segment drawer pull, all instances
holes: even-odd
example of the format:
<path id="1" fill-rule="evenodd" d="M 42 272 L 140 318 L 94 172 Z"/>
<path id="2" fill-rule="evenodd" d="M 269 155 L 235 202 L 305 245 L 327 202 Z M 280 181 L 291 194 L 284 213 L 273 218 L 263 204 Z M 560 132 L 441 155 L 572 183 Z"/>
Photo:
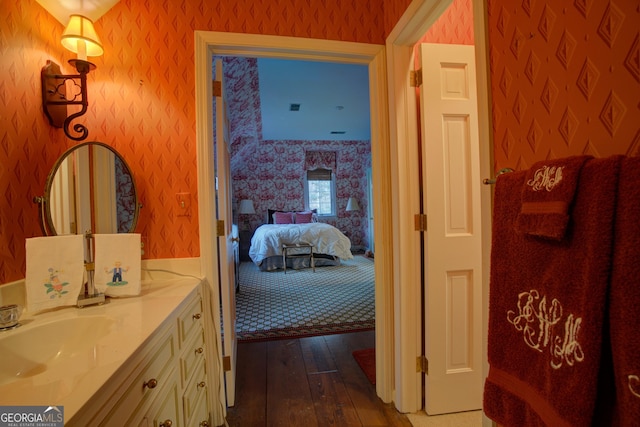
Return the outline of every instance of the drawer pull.
<path id="1" fill-rule="evenodd" d="M 199 320 L 201 318 L 201 314 L 200 313 L 196 313 L 198 314 L 195 314 L 192 316 L 193 320 Z"/>
<path id="2" fill-rule="evenodd" d="M 199 425 L 201 427 L 210 427 L 210 426 L 209 422 L 205 420 L 205 421 L 200 422 Z"/>
<path id="3" fill-rule="evenodd" d="M 171 427 L 173 423 L 172 422 L 170 419 L 168 419 L 163 422 L 159 424 L 159 427 Z"/>
<path id="4" fill-rule="evenodd" d="M 198 354 L 202 354 L 204 350 L 203 349 L 202 347 L 195 349 L 195 353 Z"/>
<path id="5" fill-rule="evenodd" d="M 197 386 L 198 388 L 202 388 L 206 387 L 206 385 L 204 381 L 202 381 L 198 383 Z"/>
<path id="6" fill-rule="evenodd" d="M 144 382 L 143 387 L 143 389 L 148 387 L 149 389 L 153 389 L 158 385 L 158 381 L 155 379 L 151 379 L 148 381 Z"/>

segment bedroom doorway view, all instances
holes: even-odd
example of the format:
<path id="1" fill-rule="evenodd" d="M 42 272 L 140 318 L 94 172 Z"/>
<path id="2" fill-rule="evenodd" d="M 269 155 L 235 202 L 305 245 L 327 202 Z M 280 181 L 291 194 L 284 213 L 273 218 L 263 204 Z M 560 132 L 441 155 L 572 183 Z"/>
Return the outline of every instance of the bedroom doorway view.
<path id="1" fill-rule="evenodd" d="M 364 65 L 265 58 L 222 56 L 223 81 L 228 125 L 233 219 L 238 239 L 238 258 L 236 304 L 236 332 L 239 343 L 371 330 L 375 327 L 375 288 L 371 186 L 371 138 L 368 66 Z M 283 260 L 283 244 L 301 245 L 287 251 L 288 256 Z M 313 259 L 307 255 L 312 249 Z"/>
<path id="2" fill-rule="evenodd" d="M 223 332 L 220 322 L 222 312 L 227 319 L 231 311 L 221 294 L 221 289 L 227 289 L 227 283 L 222 281 L 220 273 L 221 240 L 227 240 L 227 236 L 219 237 L 216 228 L 219 211 L 216 201 L 215 162 L 217 158 L 214 152 L 213 96 L 216 86 L 213 82 L 212 65 L 214 57 L 236 57 L 283 58 L 365 65 L 368 69 L 368 78 L 370 95 L 369 110 L 371 125 L 371 159 L 375 190 L 374 197 L 376 249 L 375 272 L 375 331 L 363 332 L 355 335 L 368 334 L 375 338 L 376 374 L 375 394 L 384 402 L 392 402 L 392 349 L 393 327 L 389 322 L 392 298 L 391 257 L 387 255 L 391 246 L 391 195 L 389 179 L 384 178 L 390 176 L 388 134 L 385 130 L 388 119 L 384 98 L 386 91 L 384 56 L 384 46 L 348 42 L 220 32 L 195 31 L 196 87 L 196 135 L 198 155 L 198 197 L 200 237 L 200 259 L 202 275 L 211 285 L 214 315 L 215 330 Z M 235 337 L 217 335 L 218 364 L 217 373 L 225 378 L 225 386 L 219 390 L 217 396 L 223 408 L 235 405 L 236 361 L 235 350 L 238 346 Z M 292 340 L 277 340 L 268 342 L 248 343 L 247 345 L 267 345 L 285 343 Z M 355 334 L 335 334 L 323 337 L 320 341 L 350 336 Z M 244 375 L 246 370 L 239 365 L 238 376 Z M 286 365 L 288 359 L 283 354 L 279 360 Z M 232 295 L 235 312 L 235 291 Z M 315 338 L 301 338 L 296 342 Z M 349 352 L 349 360 L 354 359 Z M 282 197 L 287 197 L 283 190 Z"/>

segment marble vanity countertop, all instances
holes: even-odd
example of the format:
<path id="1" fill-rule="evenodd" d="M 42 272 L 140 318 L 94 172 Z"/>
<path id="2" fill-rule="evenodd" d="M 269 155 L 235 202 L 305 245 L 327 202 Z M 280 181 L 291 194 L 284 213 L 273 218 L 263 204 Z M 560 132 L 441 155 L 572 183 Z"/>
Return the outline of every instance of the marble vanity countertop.
<path id="1" fill-rule="evenodd" d="M 0 405 L 31 405 L 64 406 L 64 420 L 70 420 L 95 393 L 117 372 L 142 344 L 149 340 L 170 315 L 182 308 L 183 303 L 197 288 L 201 281 L 195 277 L 183 277 L 176 279 L 158 280 L 142 283 L 141 296 L 122 298 L 108 298 L 107 304 L 82 308 L 68 307 L 35 315 L 24 314 L 20 322 L 21 326 L 13 330 L 0 332 L 0 343 L 22 343 L 29 352 L 38 353 L 38 348 L 65 337 L 65 329 L 75 328 L 79 325 L 95 325 L 95 331 L 82 331 L 82 339 L 70 339 L 69 343 L 61 341 L 60 357 L 54 357 L 27 376 L 8 380 L 9 374 L 3 366 L 10 365 L 8 353 L 0 354 Z M 23 337 L 38 337 L 39 342 L 26 342 Z M 49 335 L 43 340 L 39 331 L 46 331 Z"/>

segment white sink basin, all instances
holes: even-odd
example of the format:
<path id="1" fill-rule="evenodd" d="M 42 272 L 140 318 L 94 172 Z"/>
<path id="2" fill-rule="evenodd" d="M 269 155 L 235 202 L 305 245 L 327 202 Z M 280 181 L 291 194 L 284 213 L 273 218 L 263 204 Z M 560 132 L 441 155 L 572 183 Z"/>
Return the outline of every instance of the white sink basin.
<path id="1" fill-rule="evenodd" d="M 2 359 L 0 366 L 0 385 L 14 381 L 18 379 L 31 377 L 46 373 L 62 372 L 64 367 L 75 366 L 79 368 L 90 368 L 94 366 L 99 355 L 99 348 L 97 344 L 101 338 L 108 334 L 116 321 L 106 316 L 88 316 L 62 319 L 32 327 L 24 326 L 10 332 L 0 334 L 0 352 Z"/>

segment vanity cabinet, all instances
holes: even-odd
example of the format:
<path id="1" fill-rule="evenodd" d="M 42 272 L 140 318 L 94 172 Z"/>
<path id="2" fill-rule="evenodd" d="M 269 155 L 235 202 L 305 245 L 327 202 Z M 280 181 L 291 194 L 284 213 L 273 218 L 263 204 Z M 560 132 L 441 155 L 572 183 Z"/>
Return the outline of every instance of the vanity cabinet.
<path id="1" fill-rule="evenodd" d="M 212 425 L 207 378 L 206 342 L 204 328 L 204 317 L 201 283 L 183 302 L 174 313 L 167 318 L 158 329 L 98 392 L 83 407 L 69 422 L 68 426 L 128 426 L 151 427 L 204 427 Z"/>

